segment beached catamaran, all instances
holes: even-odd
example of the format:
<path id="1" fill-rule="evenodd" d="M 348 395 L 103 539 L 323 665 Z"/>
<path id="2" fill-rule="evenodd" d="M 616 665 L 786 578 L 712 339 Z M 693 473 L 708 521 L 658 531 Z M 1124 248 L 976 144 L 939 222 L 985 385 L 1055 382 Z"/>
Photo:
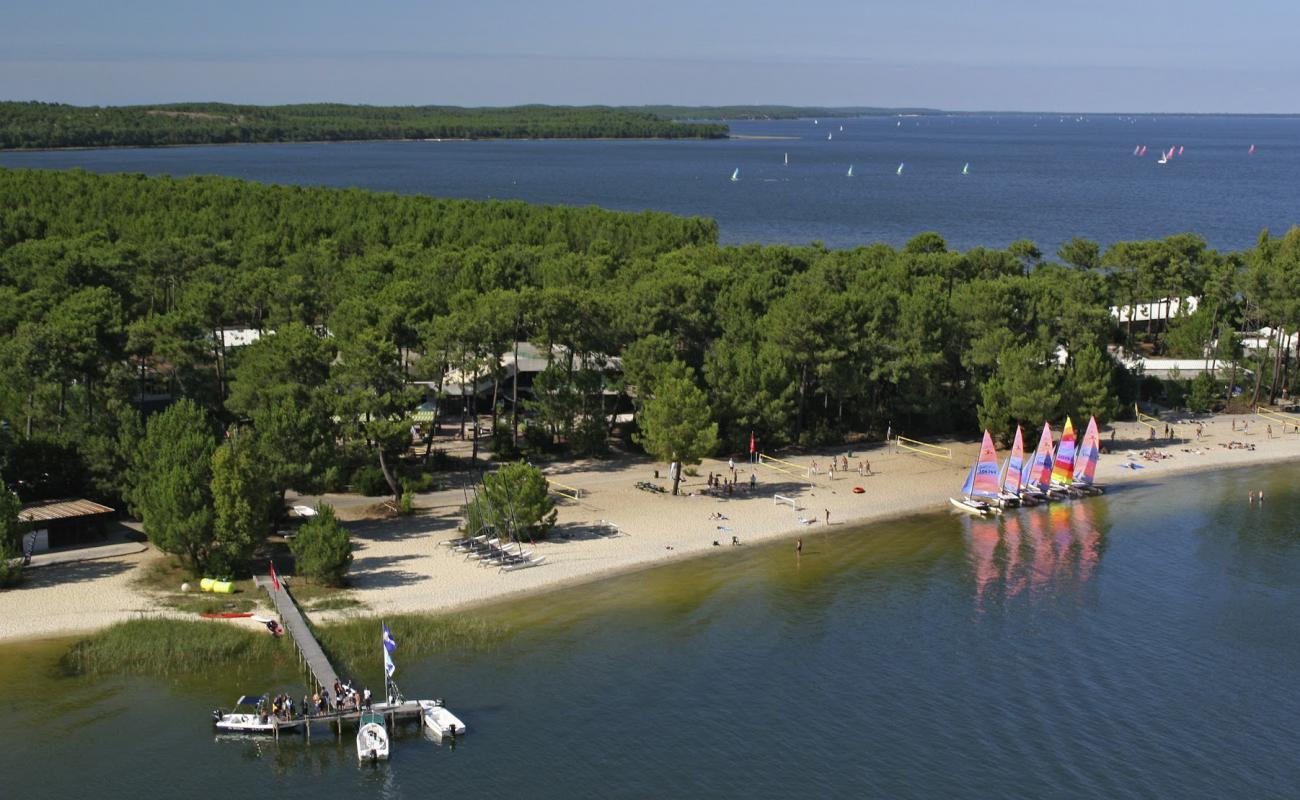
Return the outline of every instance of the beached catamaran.
<path id="1" fill-rule="evenodd" d="M 1050 490 L 1068 495 L 1074 481 L 1074 465 L 1076 453 L 1076 438 L 1071 419 L 1067 417 L 1061 439 L 1058 445 L 1054 464 L 1052 469 Z"/>
<path id="2" fill-rule="evenodd" d="M 999 501 L 999 483 L 997 458 L 991 435 L 985 430 L 979 457 L 962 488 L 962 498 L 949 498 L 953 506 L 964 512 L 981 515 L 988 515 L 1001 511 L 993 503 Z"/>
<path id="3" fill-rule="evenodd" d="M 1098 494 L 1102 493 L 1102 488 L 1094 483 L 1096 468 L 1099 457 L 1100 446 L 1099 431 L 1094 415 L 1090 420 L 1083 436 L 1076 461 L 1074 472 L 1074 488 L 1082 493 L 1093 494 Z"/>
<path id="4" fill-rule="evenodd" d="M 1001 503 L 1004 507 L 1022 505 L 1021 488 L 1021 478 L 1024 465 L 1024 451 L 1022 430 L 1018 424 L 1013 442 L 1011 452 L 1003 464 L 1002 472 L 999 481 Z"/>
<path id="5" fill-rule="evenodd" d="M 1047 499 L 1047 493 L 1050 486 L 1052 469 L 1054 461 L 1053 439 L 1050 424 L 1045 422 L 1039 443 L 1032 459 L 1026 463 L 1021 478 L 1021 498 L 1029 498 L 1036 501 Z"/>

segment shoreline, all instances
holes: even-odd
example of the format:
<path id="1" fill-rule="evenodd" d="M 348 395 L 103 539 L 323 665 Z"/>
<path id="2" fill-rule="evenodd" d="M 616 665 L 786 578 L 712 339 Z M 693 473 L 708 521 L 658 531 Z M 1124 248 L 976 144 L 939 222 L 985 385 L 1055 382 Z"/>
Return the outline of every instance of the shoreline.
<path id="1" fill-rule="evenodd" d="M 58 147 L 0 148 L 0 155 L 14 154 L 130 150 L 158 150 L 197 147 L 237 147 L 271 145 L 324 144 L 352 144 L 378 142 L 435 143 L 458 142 L 493 142 L 600 141 L 615 142 L 622 141 L 651 142 L 694 141 L 698 142 L 721 141 L 737 138 L 762 138 L 795 139 L 800 137 L 742 137 L 729 135 L 715 137 L 695 136 L 667 137 L 469 137 L 417 138 L 384 137 L 351 139 L 312 139 L 277 141 L 239 142 L 206 142 L 140 145 L 85 145 Z"/>
<path id="2" fill-rule="evenodd" d="M 978 442 L 943 442 L 952 449 L 952 461 L 939 461 L 885 448 L 881 443 L 853 447 L 849 473 L 829 482 L 823 473 L 810 487 L 806 479 L 759 467 L 757 491 L 722 499 L 691 494 L 675 497 L 636 490 L 635 481 L 653 481 L 653 469 L 665 469 L 643 458 L 620 457 L 604 461 L 555 464 L 546 469 L 550 478 L 583 489 L 581 499 L 559 501 L 560 518 L 550 540 L 523 545 L 547 561 L 539 567 L 507 573 L 482 568 L 435 543 L 457 536 L 460 491 L 419 495 L 415 517 L 347 522 L 355 544 L 349 594 L 362 604 L 356 608 L 310 613 L 313 623 L 325 625 L 388 614 L 440 615 L 477 610 L 683 561 L 731 552 L 730 538 L 737 535 L 742 545 L 772 544 L 805 535 L 850 532 L 865 525 L 948 510 L 947 498 L 955 494 L 978 451 Z M 32 571 L 23 585 L 0 593 L 0 646 L 27 641 L 64 639 L 90 633 L 140 615 L 191 618 L 150 603 L 150 595 L 130 582 L 141 564 L 163 556 L 152 550 L 142 554 L 78 565 L 45 567 Z M 1117 423 L 1116 452 L 1101 457 L 1097 478 L 1099 484 L 1160 483 L 1176 476 L 1300 460 L 1300 433 L 1264 438 L 1265 420 L 1246 418 L 1259 431 L 1230 431 L 1233 416 L 1205 417 L 1206 438 L 1197 443 L 1190 425 L 1179 425 L 1187 439 L 1157 442 L 1154 449 L 1173 457 L 1148 463 L 1138 455 L 1151 444 L 1140 438 L 1138 423 Z M 801 465 L 827 463 L 831 449 L 788 458 Z M 696 468 L 701 476 L 726 469 L 726 462 L 709 458 Z M 798 498 L 802 513 L 773 502 L 775 493 Z M 694 493 L 705 485 L 704 477 L 686 477 L 681 490 Z M 1228 449 L 1218 446 L 1230 440 L 1254 442 L 1256 450 Z M 855 470 L 858 459 L 869 459 L 874 475 L 859 478 Z M 610 537 L 601 532 L 606 519 L 626 532 Z M 747 483 L 750 464 L 736 464 L 741 485 Z M 322 497 L 326 502 L 362 504 L 350 497 Z M 1120 465 L 1136 459 L 1142 470 L 1120 469 Z M 864 494 L 852 494 L 853 486 L 863 486 Z M 834 450 L 836 456 L 850 451 L 847 446 Z M 816 521 L 800 525 L 799 517 Z"/>

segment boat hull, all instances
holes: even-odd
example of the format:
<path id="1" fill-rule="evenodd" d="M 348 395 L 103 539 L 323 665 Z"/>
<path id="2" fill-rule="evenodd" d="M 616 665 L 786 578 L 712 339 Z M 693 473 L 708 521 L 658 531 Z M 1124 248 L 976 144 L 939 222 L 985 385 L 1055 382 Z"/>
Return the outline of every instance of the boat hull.
<path id="1" fill-rule="evenodd" d="M 437 701 L 426 700 L 419 701 L 422 711 L 421 721 L 423 726 L 439 737 L 463 735 L 466 731 L 466 726 L 461 720 Z"/>
<path id="2" fill-rule="evenodd" d="M 994 513 L 994 508 L 984 503 L 977 501 L 968 500 L 964 498 L 950 498 L 950 503 L 957 509 L 962 512 L 978 516 L 988 516 Z"/>
<path id="3" fill-rule="evenodd" d="M 233 714 L 225 714 L 214 722 L 214 726 L 219 732 L 234 733 L 254 733 L 273 734 L 276 730 L 276 726 L 273 720 L 268 717 L 264 723 L 261 716 L 257 714 L 235 713 Z"/>
<path id="4" fill-rule="evenodd" d="M 357 735 L 357 748 L 358 758 L 361 762 L 387 760 L 389 756 L 389 741 L 386 729 L 378 723 L 368 723 L 361 726 Z"/>

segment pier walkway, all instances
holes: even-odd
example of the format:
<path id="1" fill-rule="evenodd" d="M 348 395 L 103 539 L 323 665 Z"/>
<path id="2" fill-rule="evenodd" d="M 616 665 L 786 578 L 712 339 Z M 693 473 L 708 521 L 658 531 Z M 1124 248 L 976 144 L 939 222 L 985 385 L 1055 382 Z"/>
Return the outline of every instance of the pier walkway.
<path id="1" fill-rule="evenodd" d="M 338 680 L 338 675 L 326 656 L 304 617 L 291 596 L 285 584 L 281 582 L 278 591 L 269 577 L 255 576 L 255 583 L 269 594 L 285 629 L 297 648 L 300 656 L 318 686 L 323 687 L 332 692 L 335 684 Z"/>

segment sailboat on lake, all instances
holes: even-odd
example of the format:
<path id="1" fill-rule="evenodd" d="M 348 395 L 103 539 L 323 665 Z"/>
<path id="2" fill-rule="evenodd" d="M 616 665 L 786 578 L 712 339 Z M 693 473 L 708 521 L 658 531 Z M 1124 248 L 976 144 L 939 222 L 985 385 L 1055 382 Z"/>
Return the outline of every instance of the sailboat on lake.
<path id="1" fill-rule="evenodd" d="M 1064 494 L 1068 494 L 1074 481 L 1074 466 L 1076 454 L 1076 438 L 1071 419 L 1067 417 L 1061 439 L 1058 445 L 1054 464 L 1052 469 L 1050 490 Z"/>
<path id="2" fill-rule="evenodd" d="M 1002 507 L 1022 505 L 1021 488 L 1022 474 L 1024 467 L 1024 450 L 1022 429 L 1017 425 L 1011 451 L 1008 457 L 1004 462 L 1001 474 L 999 478 L 999 489 Z"/>
<path id="3" fill-rule="evenodd" d="M 734 170 L 730 178 L 731 182 L 738 182 L 740 179 L 739 174 L 740 176 L 740 171 L 738 167 L 734 169 Z"/>
<path id="4" fill-rule="evenodd" d="M 956 508 L 964 512 L 984 516 L 1001 512 L 992 502 L 999 501 L 998 462 L 991 436 L 986 429 L 982 442 L 979 457 L 962 488 L 962 497 L 950 498 L 950 503 Z"/>
<path id="5" fill-rule="evenodd" d="M 854 177 L 853 166 L 852 164 L 848 169 L 847 174 L 846 176 L 851 178 Z"/>
<path id="6" fill-rule="evenodd" d="M 901 162 L 898 166 L 896 171 L 896 175 L 902 175 L 905 164 Z"/>
<path id="7" fill-rule="evenodd" d="M 1100 452 L 1100 443 L 1098 427 L 1094 415 L 1090 420 L 1082 440 L 1074 470 L 1074 487 L 1082 493 L 1093 494 L 1102 494 L 1102 488 L 1094 483 L 1095 474 Z"/>
<path id="8" fill-rule="evenodd" d="M 1039 443 L 1032 459 L 1025 463 L 1021 477 L 1021 497 L 1037 501 L 1047 499 L 1047 492 L 1050 486 L 1052 469 L 1054 461 L 1053 440 L 1050 424 L 1045 422 Z"/>
<path id="9" fill-rule="evenodd" d="M 961 174 L 964 175 L 969 175 L 969 164 L 968 162 L 964 164 Z"/>
<path id="10" fill-rule="evenodd" d="M 788 153 L 787 151 L 784 155 L 784 161 L 783 165 L 788 167 L 789 161 Z"/>

